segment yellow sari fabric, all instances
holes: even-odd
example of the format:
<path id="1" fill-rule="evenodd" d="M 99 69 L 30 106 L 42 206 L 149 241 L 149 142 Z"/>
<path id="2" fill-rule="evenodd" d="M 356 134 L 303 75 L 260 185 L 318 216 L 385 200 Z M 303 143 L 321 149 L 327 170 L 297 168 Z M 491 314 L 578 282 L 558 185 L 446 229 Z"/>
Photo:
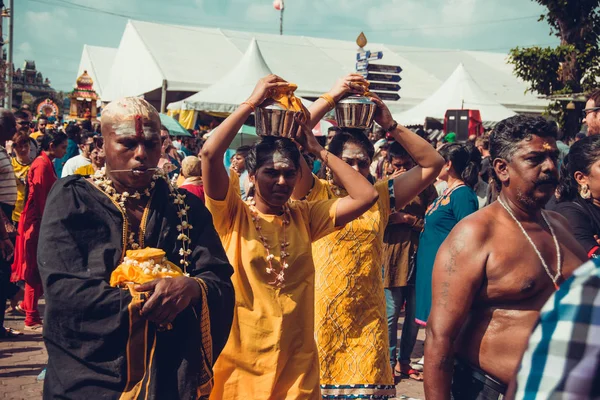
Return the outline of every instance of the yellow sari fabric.
<path id="1" fill-rule="evenodd" d="M 344 389 L 344 394 L 364 394 L 364 390 L 372 390 L 368 394 L 379 395 L 395 394 L 394 381 L 389 361 L 387 324 L 385 296 L 382 280 L 382 255 L 383 237 L 390 213 L 390 181 L 380 181 L 374 185 L 379 195 L 379 201 L 368 211 L 342 229 L 323 238 L 313 245 L 313 257 L 315 261 L 315 328 L 319 354 L 323 394 L 340 395 L 335 388 L 324 388 L 330 385 L 356 385 L 356 389 Z M 307 198 L 311 201 L 337 198 L 328 181 L 315 179 L 315 186 Z M 384 389 L 372 385 L 386 385 Z M 343 190 L 340 196 L 347 195 Z"/>
<path id="2" fill-rule="evenodd" d="M 312 202 L 295 202 L 290 205 L 290 223 L 286 229 L 286 239 L 291 245 L 287 248 L 289 268 L 285 271 L 285 285 L 282 289 L 270 284 L 274 276 L 267 273 L 266 251 L 261 243 L 249 208 L 241 199 L 235 188 L 235 179 L 231 179 L 227 196 L 222 202 L 206 197 L 206 205 L 213 215 L 214 223 L 234 270 L 232 278 L 236 300 L 234 319 L 227 344 L 214 365 L 214 386 L 210 399 L 244 400 L 303 399 L 321 399 L 319 387 L 319 363 L 314 335 L 314 267 L 311 250 L 311 243 L 335 230 L 336 199 Z M 282 217 L 258 213 L 262 234 L 272 246 L 273 268 L 280 270 L 280 245 L 282 239 Z"/>

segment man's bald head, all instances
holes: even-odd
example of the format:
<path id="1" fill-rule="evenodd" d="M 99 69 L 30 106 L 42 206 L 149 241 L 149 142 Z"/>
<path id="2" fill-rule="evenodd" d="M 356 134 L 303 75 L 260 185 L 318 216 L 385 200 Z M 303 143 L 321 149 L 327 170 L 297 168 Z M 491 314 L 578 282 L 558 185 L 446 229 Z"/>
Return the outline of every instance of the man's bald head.
<path id="1" fill-rule="evenodd" d="M 11 139 L 16 132 L 16 120 L 12 112 L 7 109 L 0 108 L 0 140 L 3 145 L 6 141 Z"/>
<path id="2" fill-rule="evenodd" d="M 161 124 L 159 114 L 155 108 L 145 100 L 137 97 L 125 97 L 109 103 L 103 110 L 101 119 L 102 135 L 108 138 L 112 134 L 119 136 L 123 135 L 130 136 L 141 136 L 150 137 L 154 135 L 159 135 Z"/>

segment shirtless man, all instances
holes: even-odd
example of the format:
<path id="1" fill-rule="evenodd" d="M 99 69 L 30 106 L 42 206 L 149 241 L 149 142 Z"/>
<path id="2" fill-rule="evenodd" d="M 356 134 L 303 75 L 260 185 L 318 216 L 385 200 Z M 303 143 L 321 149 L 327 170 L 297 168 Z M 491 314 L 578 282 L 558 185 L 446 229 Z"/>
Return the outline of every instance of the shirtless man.
<path id="1" fill-rule="evenodd" d="M 556 145 L 556 126 L 540 117 L 515 116 L 498 123 L 490 139 L 490 149 L 496 182 L 500 190 L 499 200 L 464 219 L 454 228 L 438 252 L 432 279 L 433 304 L 427 327 L 427 338 L 425 346 L 425 391 L 427 399 L 440 400 L 453 399 L 501 399 L 515 373 L 541 308 L 559 284 L 587 259 L 585 252 L 572 235 L 566 219 L 556 213 L 541 210 L 554 192 L 558 180 L 557 159 L 559 152 Z M 557 257 L 556 245 L 560 246 L 560 253 Z"/>

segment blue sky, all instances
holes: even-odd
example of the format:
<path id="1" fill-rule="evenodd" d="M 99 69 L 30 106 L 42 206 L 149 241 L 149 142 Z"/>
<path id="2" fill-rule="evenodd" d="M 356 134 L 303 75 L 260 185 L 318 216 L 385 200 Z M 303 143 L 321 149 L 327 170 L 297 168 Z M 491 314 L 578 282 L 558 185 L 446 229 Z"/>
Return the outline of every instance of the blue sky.
<path id="1" fill-rule="evenodd" d="M 495 51 L 506 53 L 512 46 L 555 45 L 559 40 L 549 35 L 549 26 L 536 18 L 545 10 L 532 0 L 285 0 L 284 34 L 322 37 L 352 40 L 363 30 L 369 41 L 411 46 Z M 15 65 L 20 68 L 26 58 L 35 60 L 39 71 L 49 78 L 56 89 L 70 91 L 74 84 L 82 50 L 84 44 L 113 47 L 118 46 L 128 18 L 157 22 L 213 27 L 270 33 L 279 33 L 279 13 L 273 9 L 272 0 L 15 0 Z"/>

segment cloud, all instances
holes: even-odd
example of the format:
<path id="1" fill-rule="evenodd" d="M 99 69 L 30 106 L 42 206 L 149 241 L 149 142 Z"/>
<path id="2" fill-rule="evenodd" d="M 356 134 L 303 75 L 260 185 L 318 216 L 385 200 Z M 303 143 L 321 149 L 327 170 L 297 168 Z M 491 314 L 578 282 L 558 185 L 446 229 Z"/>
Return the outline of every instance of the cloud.
<path id="1" fill-rule="evenodd" d="M 78 31 L 73 25 L 72 21 L 69 21 L 69 15 L 64 8 L 57 7 L 51 11 L 27 11 L 25 14 L 25 21 L 27 26 L 37 27 L 37 29 L 32 29 L 31 34 L 37 39 L 46 44 L 54 44 L 66 40 L 75 42 L 78 38 Z M 53 29 L 46 29 L 51 26 Z"/>
<path id="2" fill-rule="evenodd" d="M 393 37 L 407 37 L 416 35 L 433 36 L 440 35 L 440 26 L 450 26 L 454 29 L 444 29 L 442 34 L 446 37 L 451 36 L 468 36 L 473 26 L 468 25 L 475 20 L 475 12 L 478 0 L 436 0 L 427 2 L 419 0 L 393 0 L 381 2 L 376 6 L 369 7 L 366 16 L 367 23 L 372 30 L 379 31 L 384 27 L 389 27 L 389 35 Z"/>
<path id="3" fill-rule="evenodd" d="M 28 59 L 33 59 L 34 57 L 33 47 L 30 42 L 23 42 L 16 46 L 15 47 L 15 51 L 14 58 L 15 60 Z"/>
<path id="4" fill-rule="evenodd" d="M 27 24 L 32 24 L 36 25 L 41 24 L 45 24 L 51 22 L 52 18 L 52 14 L 50 12 L 44 11 L 41 12 L 27 11 L 25 15 L 25 19 Z"/>

